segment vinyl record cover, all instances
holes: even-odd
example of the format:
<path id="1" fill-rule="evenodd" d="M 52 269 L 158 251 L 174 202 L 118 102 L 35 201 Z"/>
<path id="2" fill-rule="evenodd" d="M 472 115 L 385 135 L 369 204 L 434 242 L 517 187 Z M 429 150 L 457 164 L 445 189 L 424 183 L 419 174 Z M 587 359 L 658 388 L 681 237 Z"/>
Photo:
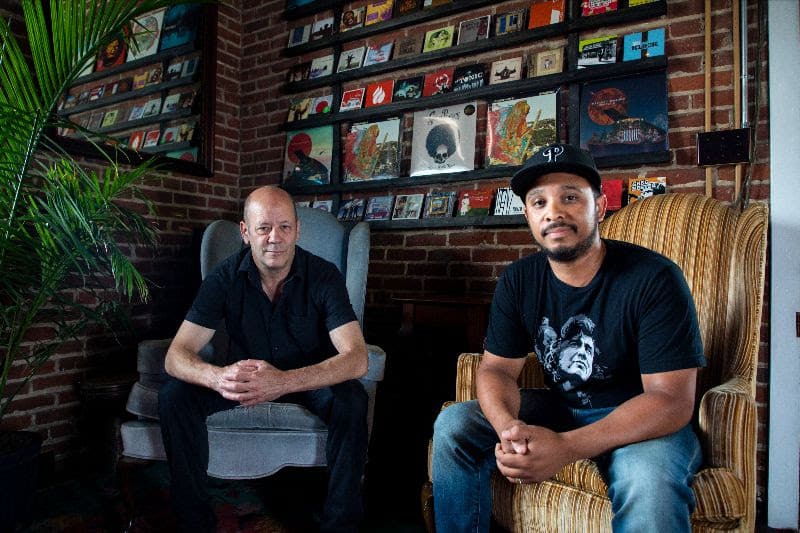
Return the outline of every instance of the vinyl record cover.
<path id="1" fill-rule="evenodd" d="M 667 81 L 664 71 L 584 84 L 581 88 L 580 101 L 580 146 L 588 150 L 596 157 L 621 156 L 637 153 L 660 152 L 668 149 Z"/>
<path id="2" fill-rule="evenodd" d="M 609 35 L 595 38 L 580 40 L 578 50 L 578 68 L 615 63 L 617 58 L 617 35 Z"/>
<path id="3" fill-rule="evenodd" d="M 127 45 L 124 38 L 121 36 L 113 40 L 100 50 L 95 68 L 95 72 L 99 72 L 122 64 L 126 61 L 127 49 Z"/>
<path id="4" fill-rule="evenodd" d="M 339 107 L 339 111 L 347 111 L 359 109 L 361 108 L 365 90 L 364 88 L 358 88 L 344 91 L 341 102 Z"/>
<path id="5" fill-rule="evenodd" d="M 510 187 L 499 187 L 495 193 L 495 205 L 492 215 L 518 215 L 524 213 L 524 205 L 520 197 L 515 194 Z"/>
<path id="6" fill-rule="evenodd" d="M 392 18 L 392 14 L 393 0 L 373 0 L 367 3 L 366 8 L 366 12 L 364 25 L 366 26 L 389 20 Z"/>
<path id="7" fill-rule="evenodd" d="M 419 98 L 422 94 L 424 82 L 424 76 L 416 76 L 414 77 L 399 80 L 395 83 L 393 97 L 394 102 Z"/>
<path id="8" fill-rule="evenodd" d="M 339 27 L 340 32 L 345 32 L 357 28 L 362 27 L 364 22 L 365 8 L 364 6 L 359 6 L 343 11 L 341 16 L 340 29 Z"/>
<path id="9" fill-rule="evenodd" d="M 313 22 L 311 28 L 310 40 L 312 41 L 324 38 L 329 37 L 333 34 L 334 19 L 332 16 Z"/>
<path id="10" fill-rule="evenodd" d="M 370 197 L 367 202 L 363 220 L 390 220 L 392 213 L 392 209 L 394 201 L 394 195 L 386 195 L 384 196 Z"/>
<path id="11" fill-rule="evenodd" d="M 127 61 L 132 61 L 137 59 L 155 54 L 158 50 L 159 42 L 164 19 L 165 9 L 161 9 L 142 15 L 131 23 L 132 34 L 130 46 L 128 50 Z"/>
<path id="12" fill-rule="evenodd" d="M 292 47 L 309 42 L 310 38 L 311 30 L 311 24 L 306 24 L 306 25 L 295 27 L 290 30 L 289 35 L 289 39 L 287 47 Z"/>
<path id="13" fill-rule="evenodd" d="M 160 128 L 155 128 L 146 132 L 143 146 L 144 148 L 153 147 L 157 145 L 160 137 L 161 131 L 160 133 Z"/>
<path id="14" fill-rule="evenodd" d="M 487 110 L 486 156 L 488 166 L 499 165 L 520 165 L 540 148 L 558 140 L 557 122 L 558 96 L 556 91 L 519 99 L 511 99 L 492 102 Z"/>
<path id="15" fill-rule="evenodd" d="M 312 101 L 312 103 L 309 111 L 309 115 L 318 114 L 323 114 L 330 113 L 332 109 L 332 95 L 325 95 L 323 96 L 315 97 Z"/>
<path id="16" fill-rule="evenodd" d="M 337 72 L 341 72 L 360 68 L 364 58 L 365 46 L 360 47 L 344 51 L 340 54 L 337 68 Z"/>
<path id="17" fill-rule="evenodd" d="M 667 188 L 666 177 L 637 177 L 628 179 L 628 204 L 652 196 L 660 194 L 665 194 Z"/>
<path id="18" fill-rule="evenodd" d="M 612 12 L 617 10 L 618 4 L 617 0 L 582 0 L 581 4 L 582 12 L 581 11 L 582 16 L 590 16 Z"/>
<path id="19" fill-rule="evenodd" d="M 201 18 L 201 6 L 197 4 L 182 4 L 168 7 L 164 17 L 162 34 L 159 49 L 161 51 L 194 42 L 197 33 Z"/>
<path id="20" fill-rule="evenodd" d="M 486 82 L 486 64 L 476 64 L 456 67 L 454 71 L 454 78 L 452 91 L 455 92 L 476 89 L 484 86 Z"/>
<path id="21" fill-rule="evenodd" d="M 314 58 L 311 62 L 309 74 L 309 80 L 331 75 L 333 72 L 334 56 L 330 54 L 325 56 Z"/>
<path id="22" fill-rule="evenodd" d="M 459 22 L 457 44 L 461 44 L 471 42 L 488 38 L 489 34 L 490 21 L 491 15 L 487 15 Z"/>
<path id="23" fill-rule="evenodd" d="M 308 118 L 312 101 L 310 97 L 299 97 L 289 99 L 287 122 L 291 122 Z"/>
<path id="24" fill-rule="evenodd" d="M 488 216 L 493 197 L 493 191 L 489 189 L 479 189 L 477 190 L 467 190 L 462 192 L 459 196 L 457 211 L 459 216 Z"/>
<path id="25" fill-rule="evenodd" d="M 424 194 L 418 193 L 420 194 L 407 194 L 397 195 L 393 209 L 392 220 L 418 219 L 421 213 L 424 200 Z"/>
<path id="26" fill-rule="evenodd" d="M 391 103 L 393 94 L 394 80 L 383 80 L 379 82 L 372 83 L 367 86 L 364 101 L 364 107 L 372 107 Z"/>
<path id="27" fill-rule="evenodd" d="M 423 92 L 423 96 L 431 96 L 452 91 L 454 68 L 444 68 L 433 72 L 427 73 L 424 78 Z"/>
<path id="28" fill-rule="evenodd" d="M 395 59 L 414 55 L 420 53 L 422 47 L 423 35 L 421 34 L 415 34 L 408 36 L 399 38 L 396 42 L 394 53 Z"/>
<path id="29" fill-rule="evenodd" d="M 328 199 L 326 200 L 317 200 L 312 202 L 312 208 L 317 209 L 330 213 L 332 212 L 333 200 Z"/>
<path id="30" fill-rule="evenodd" d="M 409 176 L 417 176 L 467 171 L 474 169 L 477 114 L 477 101 L 414 112 L 411 159 Z"/>
<path id="31" fill-rule="evenodd" d="M 399 176 L 399 164 L 400 118 L 393 118 L 385 121 L 353 124 L 344 141 L 342 166 L 344 177 L 343 181 L 348 182 L 395 178 Z"/>
<path id="32" fill-rule="evenodd" d="M 534 0 L 533 4 L 530 6 L 530 10 L 528 28 L 531 29 L 561 22 L 564 20 L 565 6 L 565 0 Z"/>
<path id="33" fill-rule="evenodd" d="M 342 202 L 339 208 L 337 219 L 341 221 L 357 221 L 363 219 L 365 208 L 365 200 L 362 198 L 353 198 Z"/>
<path id="34" fill-rule="evenodd" d="M 623 39 L 623 61 L 628 61 L 642 59 L 664 55 L 665 28 L 658 28 L 642 32 L 638 32 L 625 35 Z"/>
<path id="35" fill-rule="evenodd" d="M 616 211 L 622 208 L 623 188 L 623 180 L 619 179 L 612 179 L 608 180 L 602 180 L 601 185 L 601 190 L 607 199 L 607 211 Z"/>
<path id="36" fill-rule="evenodd" d="M 127 145 L 129 149 L 135 150 L 139 150 L 143 145 L 145 132 L 142 130 L 133 132 L 129 138 Z"/>
<path id="37" fill-rule="evenodd" d="M 496 15 L 495 20 L 495 36 L 500 36 L 509 33 L 519 31 L 523 28 L 525 17 L 525 10 L 517 10 Z"/>
<path id="38" fill-rule="evenodd" d="M 528 77 L 542 76 L 552 74 L 561 73 L 563 69 L 563 56 L 564 58 L 563 48 L 556 48 L 556 49 L 540 51 L 534 54 L 532 59 L 529 63 L 529 68 Z"/>
<path id="39" fill-rule="evenodd" d="M 330 170 L 332 157 L 333 127 L 329 125 L 305 130 L 287 132 L 287 136 L 284 163 L 283 182 L 287 185 L 310 185 L 327 184 L 330 180 Z"/>
<path id="40" fill-rule="evenodd" d="M 422 218 L 444 218 L 453 216 L 457 197 L 456 192 L 452 191 L 445 192 L 437 191 L 433 191 L 426 195 Z"/>
<path id="41" fill-rule="evenodd" d="M 452 46 L 454 34 L 454 26 L 446 26 L 426 32 L 423 47 L 423 53 L 444 49 Z"/>
<path id="42" fill-rule="evenodd" d="M 391 41 L 388 42 L 380 43 L 372 43 L 367 46 L 366 51 L 366 55 L 363 62 L 363 66 L 367 66 L 388 61 L 390 59 L 394 43 Z"/>
<path id="43" fill-rule="evenodd" d="M 395 7 L 397 11 L 397 15 L 403 15 L 414 12 L 419 9 L 421 4 L 420 0 L 397 0 Z"/>
<path id="44" fill-rule="evenodd" d="M 489 76 L 489 85 L 496 84 L 519 80 L 522 76 L 522 57 L 520 56 L 514 58 L 495 61 L 491 64 Z"/>

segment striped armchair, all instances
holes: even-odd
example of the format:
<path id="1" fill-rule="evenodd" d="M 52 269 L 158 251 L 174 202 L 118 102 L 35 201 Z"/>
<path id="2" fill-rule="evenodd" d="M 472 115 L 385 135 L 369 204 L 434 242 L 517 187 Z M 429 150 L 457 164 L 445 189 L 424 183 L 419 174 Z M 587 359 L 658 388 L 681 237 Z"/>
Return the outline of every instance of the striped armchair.
<path id="1" fill-rule="evenodd" d="M 694 194 L 665 194 L 631 204 L 602 223 L 602 237 L 635 243 L 659 252 L 676 262 L 684 272 L 696 304 L 707 363 L 698 376 L 699 409 L 695 420 L 705 456 L 705 464 L 695 477 L 693 487 L 698 502 L 692 520 L 694 532 L 729 531 L 749 532 L 754 530 L 756 494 L 756 456 L 757 422 L 755 387 L 763 298 L 766 252 L 768 209 L 764 204 L 753 204 L 742 213 L 713 199 Z M 566 466 L 550 480 L 536 484 L 513 485 L 497 473 L 493 478 L 493 517 L 500 526 L 512 532 L 611 532 L 611 507 L 605 483 L 594 461 L 582 460 Z M 480 354 L 462 354 L 458 361 L 456 402 L 476 398 L 475 377 L 480 360 Z M 530 356 L 519 381 L 521 387 L 543 386 L 543 377 L 536 358 Z M 432 487 L 429 480 L 422 489 L 422 506 L 428 531 L 434 531 Z"/>

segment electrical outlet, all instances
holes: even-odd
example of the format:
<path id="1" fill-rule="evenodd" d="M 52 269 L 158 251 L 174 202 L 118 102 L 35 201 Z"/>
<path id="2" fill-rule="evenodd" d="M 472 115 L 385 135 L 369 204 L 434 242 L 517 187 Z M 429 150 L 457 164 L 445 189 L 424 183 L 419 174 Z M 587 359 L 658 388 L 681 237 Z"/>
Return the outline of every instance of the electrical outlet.
<path id="1" fill-rule="evenodd" d="M 697 134 L 697 164 L 700 166 L 723 165 L 749 162 L 750 144 L 750 128 L 740 128 L 742 129 L 724 130 Z"/>

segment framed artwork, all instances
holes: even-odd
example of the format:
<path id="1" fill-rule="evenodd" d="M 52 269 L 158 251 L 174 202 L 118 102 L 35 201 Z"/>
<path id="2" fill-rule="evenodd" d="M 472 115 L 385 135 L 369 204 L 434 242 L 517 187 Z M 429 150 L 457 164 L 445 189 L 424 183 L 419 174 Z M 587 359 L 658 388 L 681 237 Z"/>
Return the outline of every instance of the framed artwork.
<path id="1" fill-rule="evenodd" d="M 284 162 L 283 183 L 289 185 L 317 185 L 329 183 L 332 156 L 333 134 L 333 126 L 329 125 L 304 130 L 287 132 Z"/>
<path id="2" fill-rule="evenodd" d="M 520 165 L 539 149 L 558 140 L 558 126 L 557 121 L 558 95 L 555 91 L 523 98 L 494 101 L 487 108 L 486 156 L 487 165 Z"/>
<path id="3" fill-rule="evenodd" d="M 580 102 L 580 146 L 590 151 L 595 158 L 667 151 L 668 144 L 667 81 L 665 71 L 657 72 L 598 82 L 586 83 L 581 87 Z"/>

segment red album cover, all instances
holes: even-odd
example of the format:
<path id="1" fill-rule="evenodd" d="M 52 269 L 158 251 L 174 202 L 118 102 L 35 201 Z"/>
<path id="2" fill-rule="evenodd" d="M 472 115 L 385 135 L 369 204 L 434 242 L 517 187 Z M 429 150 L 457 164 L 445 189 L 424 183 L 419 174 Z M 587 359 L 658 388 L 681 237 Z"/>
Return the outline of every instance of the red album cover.
<path id="1" fill-rule="evenodd" d="M 134 150 L 139 150 L 143 145 L 144 137 L 145 133 L 142 129 L 141 131 L 137 131 L 132 134 L 129 139 L 128 144 L 128 148 Z"/>
<path id="2" fill-rule="evenodd" d="M 616 211 L 622 208 L 623 179 L 612 179 L 610 180 L 603 180 L 601 183 L 601 191 L 607 198 L 608 203 L 607 208 L 608 211 Z"/>
<path id="3" fill-rule="evenodd" d="M 454 68 L 445 68 L 427 74 L 425 75 L 422 96 L 426 97 L 438 94 L 442 94 L 451 91 L 453 86 Z"/>
<path id="4" fill-rule="evenodd" d="M 458 216 L 484 216 L 488 215 L 493 197 L 493 190 L 489 189 L 481 189 L 477 190 L 467 190 L 460 193 L 457 210 Z"/>
<path id="5" fill-rule="evenodd" d="M 531 29 L 561 22 L 564 20 L 565 4 L 565 0 L 536 0 L 530 7 L 530 15 L 528 28 Z"/>
<path id="6" fill-rule="evenodd" d="M 582 10 L 582 16 L 589 16 L 611 12 L 617 10 L 618 5 L 618 0 L 582 0 L 581 4 Z"/>
<path id="7" fill-rule="evenodd" d="M 378 82 L 367 85 L 364 103 L 364 107 L 372 107 L 390 103 L 392 99 L 394 80 L 385 80 Z"/>

